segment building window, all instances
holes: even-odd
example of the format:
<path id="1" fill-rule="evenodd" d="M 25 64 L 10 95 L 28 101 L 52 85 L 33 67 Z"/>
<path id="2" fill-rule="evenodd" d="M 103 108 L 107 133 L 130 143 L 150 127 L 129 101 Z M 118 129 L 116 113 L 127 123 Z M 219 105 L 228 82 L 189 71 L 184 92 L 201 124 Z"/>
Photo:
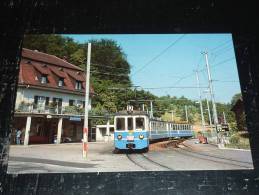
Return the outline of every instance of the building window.
<path id="1" fill-rule="evenodd" d="M 46 75 L 42 75 L 41 78 L 41 82 L 42 84 L 46 84 L 48 82 L 47 77 Z"/>
<path id="2" fill-rule="evenodd" d="M 60 87 L 64 86 L 64 78 L 59 78 L 58 85 Z"/>
<path id="3" fill-rule="evenodd" d="M 45 102 L 45 106 L 49 106 L 49 97 L 46 97 Z"/>
<path id="4" fill-rule="evenodd" d="M 77 100 L 77 106 L 81 108 L 84 108 L 84 101 L 81 100 Z"/>
<path id="5" fill-rule="evenodd" d="M 82 89 L 82 82 L 80 81 L 76 81 L 75 89 L 80 90 Z"/>
<path id="6" fill-rule="evenodd" d="M 43 107 L 48 106 L 49 102 L 49 97 L 39 96 L 34 96 L 34 108 L 45 108 Z"/>
<path id="7" fill-rule="evenodd" d="M 69 100 L 69 106 L 74 106 L 75 100 Z"/>

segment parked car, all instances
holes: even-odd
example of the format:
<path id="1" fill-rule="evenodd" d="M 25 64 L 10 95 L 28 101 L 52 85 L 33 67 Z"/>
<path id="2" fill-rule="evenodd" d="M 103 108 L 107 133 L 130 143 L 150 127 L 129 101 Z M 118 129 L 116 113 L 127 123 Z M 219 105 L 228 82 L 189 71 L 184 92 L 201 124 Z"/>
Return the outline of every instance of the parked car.
<path id="1" fill-rule="evenodd" d="M 72 139 L 69 137 L 65 136 L 61 136 L 61 143 L 67 143 L 72 142 Z M 57 143 L 57 136 L 56 133 L 53 137 L 53 143 Z"/>

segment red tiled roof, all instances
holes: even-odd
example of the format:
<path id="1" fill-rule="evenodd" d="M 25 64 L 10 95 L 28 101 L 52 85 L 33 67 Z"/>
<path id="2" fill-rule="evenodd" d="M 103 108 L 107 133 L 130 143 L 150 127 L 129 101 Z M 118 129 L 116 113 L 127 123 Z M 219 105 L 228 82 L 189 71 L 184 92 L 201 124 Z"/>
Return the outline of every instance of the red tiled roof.
<path id="1" fill-rule="evenodd" d="M 70 75 L 68 76 L 70 76 L 75 79 L 79 81 L 83 81 L 81 82 L 85 81 L 85 76 L 82 72 L 76 71 L 77 72 L 73 71 L 67 69 L 65 70 L 64 71 Z"/>
<path id="2" fill-rule="evenodd" d="M 41 62 L 49 64 L 57 65 L 63 67 L 67 68 L 76 69 L 82 71 L 83 71 L 83 69 L 64 60 L 53 55 L 48 54 L 38 51 L 28 49 L 24 48 L 22 50 L 22 54 L 23 58 L 26 58 Z"/>
<path id="3" fill-rule="evenodd" d="M 63 68 L 59 68 L 54 66 L 49 66 L 49 68 L 53 73 L 62 78 L 65 78 L 66 76 L 65 71 L 64 73 Z"/>
<path id="4" fill-rule="evenodd" d="M 46 66 L 48 65 L 42 65 L 38 63 L 37 65 L 35 62 L 31 62 L 32 66 L 42 74 L 47 75 L 51 74 L 50 73 L 50 71 L 48 67 Z"/>
<path id="5" fill-rule="evenodd" d="M 22 49 L 22 58 L 20 64 L 19 80 L 19 84 L 31 85 L 32 86 L 42 87 L 63 90 L 67 90 L 75 92 L 84 92 L 85 86 L 85 75 L 82 69 L 59 58 L 55 56 L 46 54 L 41 52 L 38 52 L 27 49 Z M 75 90 L 75 80 L 83 82 L 83 90 Z M 48 83 L 44 84 L 40 83 L 41 75 L 47 75 Z M 62 87 L 58 87 L 58 82 L 59 78 L 63 78 L 65 85 Z M 91 87 L 89 92 L 93 93 L 93 88 Z"/>

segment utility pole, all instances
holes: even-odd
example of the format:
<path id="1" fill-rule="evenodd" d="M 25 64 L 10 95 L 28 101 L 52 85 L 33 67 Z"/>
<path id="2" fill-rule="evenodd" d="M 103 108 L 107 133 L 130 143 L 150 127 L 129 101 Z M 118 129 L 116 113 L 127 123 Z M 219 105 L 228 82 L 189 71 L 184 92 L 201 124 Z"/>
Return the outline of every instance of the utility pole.
<path id="1" fill-rule="evenodd" d="M 174 121 L 174 112 L 175 111 L 171 110 L 171 119 L 173 123 Z"/>
<path id="2" fill-rule="evenodd" d="M 196 71 L 196 77 L 198 90 L 199 96 L 199 101 L 200 107 L 201 117 L 202 131 L 204 134 L 205 126 L 204 116 L 203 112 L 202 99 L 200 88 L 199 78 L 198 73 L 198 71 Z"/>
<path id="3" fill-rule="evenodd" d="M 88 43 L 87 58 L 86 76 L 85 83 L 86 81 L 85 96 L 85 111 L 84 120 L 83 137 L 83 158 L 87 158 L 88 146 L 88 119 L 89 101 L 89 96 L 90 78 L 90 68 L 91 50 L 91 43 Z"/>
<path id="4" fill-rule="evenodd" d="M 150 102 L 150 118 L 153 118 L 153 103 L 151 99 Z"/>
<path id="5" fill-rule="evenodd" d="M 223 112 L 224 124 L 227 124 L 225 113 L 226 112 Z"/>
<path id="6" fill-rule="evenodd" d="M 206 95 L 207 108 L 208 112 L 209 121 L 210 127 L 212 125 L 212 121 L 211 116 L 209 103 L 208 98 L 208 96 L 206 92 L 208 91 L 205 91 Z"/>
<path id="7" fill-rule="evenodd" d="M 188 118 L 188 114 L 187 105 L 185 105 L 185 112 L 187 124 L 189 122 Z"/>
<path id="8" fill-rule="evenodd" d="M 203 53 L 205 56 L 206 65 L 208 77 L 209 86 L 209 90 L 211 98 L 213 109 L 213 113 L 214 123 L 217 135 L 217 143 L 219 143 L 218 130 L 217 132 L 218 118 L 217 113 L 215 100 L 213 88 L 211 75 L 210 70 L 210 68 L 208 60 L 208 54 L 207 52 L 203 52 Z"/>

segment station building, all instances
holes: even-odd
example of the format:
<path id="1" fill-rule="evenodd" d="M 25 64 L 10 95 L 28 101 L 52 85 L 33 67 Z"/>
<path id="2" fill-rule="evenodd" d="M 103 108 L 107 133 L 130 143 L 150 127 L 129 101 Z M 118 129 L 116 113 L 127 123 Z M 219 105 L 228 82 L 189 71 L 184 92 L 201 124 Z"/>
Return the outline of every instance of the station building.
<path id="1" fill-rule="evenodd" d="M 55 56 L 40 52 L 36 50 L 31 50 L 23 48 L 21 58 L 20 64 L 19 79 L 17 91 L 12 138 L 13 143 L 15 140 L 15 129 L 19 129 L 22 130 L 22 138 L 24 145 L 46 143 L 59 143 L 67 141 L 80 142 L 82 138 L 82 132 L 84 121 L 84 106 L 85 104 L 84 97 L 86 83 L 85 82 L 85 74 L 83 69 L 68 62 L 64 59 L 59 58 Z M 91 125 L 89 128 L 89 141 L 96 141 L 96 128 L 91 128 Z M 93 94 L 93 88 L 90 86 L 90 104 Z M 110 136 L 110 128 L 108 124 L 107 129 L 107 135 Z M 91 116 L 89 119 L 101 117 L 103 116 Z"/>

